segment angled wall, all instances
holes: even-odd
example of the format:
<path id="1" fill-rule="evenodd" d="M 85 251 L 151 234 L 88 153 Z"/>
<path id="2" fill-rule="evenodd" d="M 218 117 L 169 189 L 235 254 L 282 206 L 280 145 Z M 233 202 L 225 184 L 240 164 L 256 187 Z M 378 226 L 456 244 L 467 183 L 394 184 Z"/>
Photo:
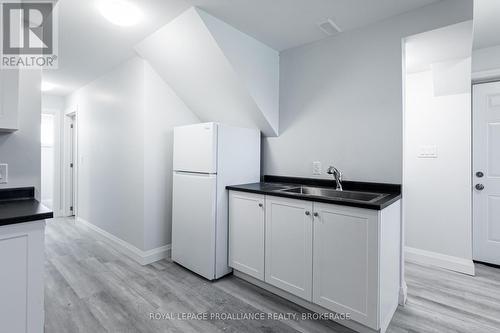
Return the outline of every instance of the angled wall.
<path id="1" fill-rule="evenodd" d="M 279 53 L 204 12 L 195 8 L 191 8 L 137 45 L 136 50 L 140 56 L 148 61 L 154 69 L 172 88 L 188 107 L 203 121 L 216 121 L 238 126 L 257 127 L 267 136 L 278 136 Z"/>

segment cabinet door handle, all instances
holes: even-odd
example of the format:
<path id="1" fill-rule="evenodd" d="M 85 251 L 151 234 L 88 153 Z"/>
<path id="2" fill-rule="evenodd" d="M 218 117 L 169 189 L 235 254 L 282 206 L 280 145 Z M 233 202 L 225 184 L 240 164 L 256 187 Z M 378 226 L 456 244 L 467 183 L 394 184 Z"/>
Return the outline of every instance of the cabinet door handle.
<path id="1" fill-rule="evenodd" d="M 315 217 L 319 217 L 319 214 L 316 212 L 314 212 L 313 215 Z"/>
<path id="2" fill-rule="evenodd" d="M 260 203 L 257 205 L 262 208 L 264 206 L 262 205 L 264 204 Z"/>
<path id="3" fill-rule="evenodd" d="M 305 215 L 309 216 L 310 214 L 310 212 L 309 211 L 305 211 Z"/>

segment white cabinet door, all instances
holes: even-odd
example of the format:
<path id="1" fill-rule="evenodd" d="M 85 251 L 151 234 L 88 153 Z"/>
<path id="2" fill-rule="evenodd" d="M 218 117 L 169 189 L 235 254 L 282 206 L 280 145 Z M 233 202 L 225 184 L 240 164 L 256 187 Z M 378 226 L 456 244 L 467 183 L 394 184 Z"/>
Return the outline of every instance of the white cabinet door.
<path id="1" fill-rule="evenodd" d="M 378 330 L 377 310 L 378 306 L 378 225 L 378 211 L 368 210 L 344 206 L 316 203 L 314 204 L 315 220 L 314 225 L 313 302 L 337 313 L 350 313 L 352 319 Z"/>
<path id="2" fill-rule="evenodd" d="M 19 70 L 8 69 L 10 70 L 0 70 L 0 131 L 13 131 L 18 129 L 18 110 Z"/>
<path id="3" fill-rule="evenodd" d="M 312 296 L 312 202 L 268 196 L 265 203 L 266 213 L 266 226 L 265 281 L 270 284 L 310 301 Z"/>
<path id="4" fill-rule="evenodd" d="M 4 226 L 0 226 L 0 332 L 19 333 L 24 332 L 42 333 L 44 326 L 44 281 L 43 277 L 44 269 L 44 221 L 38 221 Z"/>
<path id="5" fill-rule="evenodd" d="M 229 266 L 237 270 L 264 281 L 264 232 L 265 228 L 264 221 L 264 195 L 231 191 L 229 197 Z"/>

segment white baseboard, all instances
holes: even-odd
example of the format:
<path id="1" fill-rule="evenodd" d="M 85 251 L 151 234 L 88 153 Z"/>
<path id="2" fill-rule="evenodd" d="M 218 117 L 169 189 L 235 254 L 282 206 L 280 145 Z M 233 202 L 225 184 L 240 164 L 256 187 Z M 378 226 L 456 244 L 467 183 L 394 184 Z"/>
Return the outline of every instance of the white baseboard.
<path id="1" fill-rule="evenodd" d="M 76 221 L 86 226 L 95 232 L 96 232 L 108 240 L 110 244 L 113 248 L 126 255 L 137 262 L 142 265 L 147 265 L 154 262 L 168 257 L 171 249 L 171 244 L 170 244 L 146 251 L 142 250 L 127 242 L 98 227 L 94 225 L 82 218 L 78 217 L 77 216 Z"/>
<path id="2" fill-rule="evenodd" d="M 401 287 L 400 285 L 399 292 L 399 305 L 404 306 L 406 305 L 407 299 L 407 285 L 405 281 Z"/>
<path id="3" fill-rule="evenodd" d="M 471 275 L 475 275 L 475 268 L 472 259 L 468 259 L 446 255 L 434 252 L 419 249 L 406 246 L 405 249 L 405 257 L 407 261 L 412 262 L 419 264 L 430 265 L 466 274 Z"/>

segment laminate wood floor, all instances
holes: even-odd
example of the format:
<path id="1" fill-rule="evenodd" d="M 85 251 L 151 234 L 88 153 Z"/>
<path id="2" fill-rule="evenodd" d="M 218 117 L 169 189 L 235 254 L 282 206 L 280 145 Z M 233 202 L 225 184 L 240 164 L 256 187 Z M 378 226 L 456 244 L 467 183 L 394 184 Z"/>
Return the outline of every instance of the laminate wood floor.
<path id="1" fill-rule="evenodd" d="M 48 221 L 46 231 L 46 248 L 45 333 L 89 332 L 204 332 L 353 332 L 339 324 L 324 320 L 301 320 L 289 319 L 284 316 L 299 316 L 308 311 L 294 304 L 232 276 L 211 283 L 166 259 L 147 266 L 141 266 L 112 248 L 107 241 L 93 231 L 71 219 L 54 219 Z M 472 277 L 439 269 L 409 263 L 406 267 L 408 290 L 408 303 L 406 307 L 399 307 L 387 331 L 392 333 L 413 332 L 444 332 L 485 333 L 500 332 L 500 270 L 482 265 L 476 265 L 477 275 Z M 237 319 L 235 315 L 273 313 L 282 316 L 276 319 Z M 205 313 L 209 317 L 201 320 L 180 317 L 183 312 L 186 316 Z M 232 314 L 233 318 L 218 318 L 213 316 L 224 313 Z M 174 316 L 176 319 L 156 318 L 151 320 L 151 316 Z"/>

